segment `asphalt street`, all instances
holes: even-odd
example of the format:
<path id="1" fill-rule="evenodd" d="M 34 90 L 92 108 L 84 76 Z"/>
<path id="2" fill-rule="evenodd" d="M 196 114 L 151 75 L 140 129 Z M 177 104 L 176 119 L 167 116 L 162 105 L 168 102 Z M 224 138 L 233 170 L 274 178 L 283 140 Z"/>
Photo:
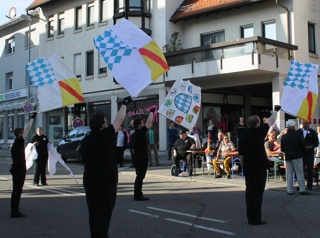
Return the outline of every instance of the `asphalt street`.
<path id="1" fill-rule="evenodd" d="M 251 226 L 247 224 L 245 213 L 244 180 L 236 173 L 233 179 L 224 178 L 216 179 L 207 175 L 206 168 L 203 175 L 201 169 L 196 168 L 196 174 L 191 177 L 174 177 L 169 175 L 171 161 L 167 160 L 165 153 L 160 153 L 160 166 L 149 166 L 143 189 L 145 196 L 149 197 L 151 201 L 143 202 L 133 201 L 133 184 L 135 177 L 135 170 L 127 167 L 131 164 L 127 153 L 126 156 L 126 166 L 119 168 L 119 180 L 117 202 L 114 211 L 110 228 L 110 237 L 120 238 L 124 237 L 201 237 L 238 237 L 242 238 L 253 237 L 319 237 L 319 228 L 320 219 L 318 206 L 320 191 L 319 187 L 315 186 L 308 197 L 296 194 L 290 196 L 286 194 L 285 182 L 279 180 L 275 183 L 272 176 L 266 187 L 262 211 L 263 217 L 268 223 L 262 226 Z M 0 150 L 0 223 L 1 237 L 16 238 L 43 237 L 74 238 L 89 237 L 85 199 L 82 183 L 83 166 L 74 160 L 67 163 L 75 175 L 75 179 L 71 178 L 62 166 L 57 166 L 57 175 L 48 178 L 49 186 L 32 187 L 32 171 L 28 171 L 27 177 L 21 201 L 21 207 L 28 217 L 20 219 L 10 219 L 10 195 L 11 177 L 9 170 L 11 163 L 9 150 Z"/>

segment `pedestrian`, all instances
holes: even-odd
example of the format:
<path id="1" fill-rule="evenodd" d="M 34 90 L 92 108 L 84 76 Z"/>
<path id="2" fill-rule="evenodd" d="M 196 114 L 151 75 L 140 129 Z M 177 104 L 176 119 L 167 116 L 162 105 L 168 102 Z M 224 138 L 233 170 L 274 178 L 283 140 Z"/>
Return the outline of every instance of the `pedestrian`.
<path id="1" fill-rule="evenodd" d="M 84 165 L 83 182 L 85 190 L 88 209 L 90 232 L 92 238 L 99 237 L 109 237 L 108 232 L 114 206 L 115 206 L 118 180 L 118 170 L 117 165 L 115 137 L 116 137 L 116 132 L 122 123 L 126 115 L 126 107 L 132 100 L 131 96 L 124 98 L 122 105 L 115 118 L 112 124 L 108 126 L 104 113 L 100 112 L 95 113 L 90 120 L 90 133 L 85 136 L 81 142 L 81 153 Z"/>
<path id="2" fill-rule="evenodd" d="M 25 129 L 21 128 L 15 128 L 14 132 L 15 138 L 14 142 L 11 149 L 11 154 L 13 162 L 10 171 L 12 175 L 13 187 L 11 197 L 11 218 L 19 218 L 27 216 L 19 210 L 19 205 L 23 187 L 25 181 L 26 173 L 26 163 L 25 154 L 24 141 L 26 137 L 27 137 L 34 120 L 35 120 L 37 114 L 33 113 L 29 122 L 26 126 Z"/>
<path id="3" fill-rule="evenodd" d="M 149 166 L 152 166 L 152 159 L 151 150 L 153 150 L 155 158 L 156 165 L 159 166 L 158 149 L 158 136 L 156 132 L 154 130 L 152 126 L 148 131 L 147 134 L 148 152 Z"/>
<path id="4" fill-rule="evenodd" d="M 120 125 L 119 129 L 116 136 L 117 138 L 116 145 L 117 163 L 121 166 L 119 167 L 123 167 L 123 158 L 125 149 L 126 149 L 128 137 L 127 138 L 127 134 L 124 130 L 124 129 L 123 125 Z"/>
<path id="5" fill-rule="evenodd" d="M 250 116 L 247 121 L 248 129 L 240 136 L 238 145 L 239 147 L 239 155 L 242 156 L 243 164 L 243 170 L 245 178 L 246 190 L 246 209 L 248 224 L 253 225 L 261 225 L 267 223 L 261 220 L 261 211 L 263 196 L 264 191 L 266 182 L 266 172 L 268 168 L 268 159 L 265 151 L 264 144 L 264 138 L 265 138 L 270 126 L 273 124 L 277 116 L 277 112 L 282 108 L 276 104 L 274 113 L 267 119 L 267 123 L 260 125 L 260 118 L 256 115 Z"/>
<path id="6" fill-rule="evenodd" d="M 313 177 L 314 157 L 314 149 L 318 147 L 319 144 L 317 132 L 310 127 L 310 122 L 303 120 L 302 123 L 302 128 L 298 129 L 298 132 L 303 136 L 305 144 L 307 149 L 304 151 L 303 158 L 304 166 L 306 166 L 307 170 L 307 190 L 312 190 L 313 181 Z"/>
<path id="7" fill-rule="evenodd" d="M 287 176 L 288 174 L 287 181 L 287 194 L 292 196 L 293 192 L 293 179 L 292 175 L 293 171 L 295 171 L 297 179 L 299 186 L 299 190 L 301 195 L 308 195 L 309 193 L 305 191 L 305 186 L 303 168 L 303 153 L 306 149 L 305 143 L 301 134 L 295 130 L 295 122 L 292 120 L 288 120 L 286 123 L 286 128 L 288 128 L 287 132 L 281 138 L 281 149 L 285 154 L 286 162 Z"/>
<path id="8" fill-rule="evenodd" d="M 172 148 L 174 145 L 177 139 L 179 138 L 177 129 L 175 127 L 174 122 L 170 122 L 169 128 L 167 129 L 168 141 L 168 160 L 171 160 L 172 154 Z"/>
<path id="9" fill-rule="evenodd" d="M 131 139 L 135 163 L 136 177 L 134 185 L 134 201 L 146 201 L 150 199 L 143 196 L 142 189 L 143 181 L 145 177 L 148 165 L 148 160 L 147 139 L 146 134 L 149 128 L 151 128 L 153 124 L 153 113 L 156 109 L 152 108 L 145 124 L 143 120 L 140 118 L 134 120 L 134 124 L 135 132 L 132 134 Z"/>
<path id="10" fill-rule="evenodd" d="M 135 132 L 135 129 L 133 125 L 134 120 L 131 120 L 130 123 L 129 130 L 128 128 L 129 138 L 129 145 L 128 145 L 131 157 L 131 162 L 132 162 L 131 166 L 128 167 L 130 168 L 134 168 L 135 166 L 133 152 L 133 150 L 131 146 L 131 138 L 130 140 L 131 135 Z"/>
<path id="11" fill-rule="evenodd" d="M 239 122 L 234 126 L 234 131 L 236 134 L 237 141 L 236 144 L 238 148 L 238 142 L 239 138 L 243 132 L 247 129 L 247 125 L 245 124 L 244 117 L 240 116 L 239 118 Z"/>
<path id="12" fill-rule="evenodd" d="M 32 143 L 35 145 L 38 156 L 34 163 L 36 164 L 33 183 L 34 186 L 39 186 L 39 178 L 41 181 L 42 186 L 44 186 L 48 185 L 47 183 L 46 174 L 46 170 L 48 159 L 48 150 L 47 146 L 49 142 L 47 137 L 43 133 L 43 129 L 42 127 L 38 127 L 37 129 L 36 127 L 36 134 L 31 138 L 30 143 Z"/>

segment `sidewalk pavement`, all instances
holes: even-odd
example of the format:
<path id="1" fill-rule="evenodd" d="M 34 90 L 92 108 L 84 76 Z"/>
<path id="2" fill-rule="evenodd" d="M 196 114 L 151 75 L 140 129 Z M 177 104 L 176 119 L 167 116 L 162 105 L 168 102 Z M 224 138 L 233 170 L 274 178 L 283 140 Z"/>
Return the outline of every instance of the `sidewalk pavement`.
<path id="1" fill-rule="evenodd" d="M 160 177 L 165 178 L 169 178 L 180 180 L 189 180 L 195 182 L 201 182 L 215 184 L 224 184 L 230 186 L 237 186 L 245 188 L 245 181 L 236 170 L 232 179 L 227 179 L 227 176 L 220 178 L 215 179 L 212 173 L 212 177 L 208 175 L 208 171 L 206 167 L 204 167 L 204 173 L 202 173 L 202 168 L 195 167 L 195 173 L 193 176 L 185 177 L 178 177 L 170 175 L 170 169 L 172 164 L 171 160 L 168 160 L 167 151 L 159 151 L 159 161 L 160 165 L 158 167 L 155 163 L 153 153 L 153 165 L 148 167 L 147 176 Z M 272 174 L 266 184 L 266 189 L 271 189 L 286 192 L 286 183 L 278 179 L 274 182 L 274 178 Z M 131 164 L 131 156 L 129 150 L 127 149 L 124 155 L 124 166 L 121 168 L 119 168 L 119 172 L 124 173 L 128 172 L 132 172 L 135 170 L 132 168 L 128 168 Z M 0 158 L 11 158 L 11 154 L 10 149 L 0 149 Z M 316 186 L 314 182 L 313 189 L 310 193 L 320 195 L 320 186 Z"/>

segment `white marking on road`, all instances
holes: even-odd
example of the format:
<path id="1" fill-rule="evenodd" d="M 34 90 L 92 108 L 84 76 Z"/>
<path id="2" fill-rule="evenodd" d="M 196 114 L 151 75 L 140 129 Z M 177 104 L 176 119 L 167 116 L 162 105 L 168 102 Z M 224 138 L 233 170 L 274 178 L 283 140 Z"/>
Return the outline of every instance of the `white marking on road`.
<path id="1" fill-rule="evenodd" d="M 74 195 L 79 195 L 84 196 L 85 194 L 86 193 L 73 192 L 75 191 L 60 189 L 49 189 L 51 188 L 41 186 L 41 187 L 31 185 L 31 184 L 26 183 L 26 186 L 38 189 L 40 189 L 54 193 L 63 195 L 67 196 Z"/>
<path id="2" fill-rule="evenodd" d="M 129 211 L 135 213 L 147 216 L 154 218 L 157 218 L 158 220 L 159 216 L 158 215 L 154 215 L 147 213 L 134 210 L 130 209 Z"/>
<path id="3" fill-rule="evenodd" d="M 178 212 L 176 212 L 168 210 L 158 208 L 154 207 L 146 207 L 149 209 L 165 212 L 173 214 L 185 216 L 189 217 L 196 218 L 204 220 L 213 221 L 213 222 L 226 223 L 226 221 L 215 219 L 204 217 L 198 217 L 195 215 L 189 214 Z"/>
<path id="4" fill-rule="evenodd" d="M 165 220 L 178 223 L 181 224 L 193 227 L 200 229 L 206 230 L 214 232 L 221 233 L 227 235 L 235 236 L 237 234 L 235 233 L 234 233 L 218 229 L 214 228 L 208 227 L 203 226 L 194 224 L 191 223 L 178 220 L 169 218 L 166 218 Z"/>

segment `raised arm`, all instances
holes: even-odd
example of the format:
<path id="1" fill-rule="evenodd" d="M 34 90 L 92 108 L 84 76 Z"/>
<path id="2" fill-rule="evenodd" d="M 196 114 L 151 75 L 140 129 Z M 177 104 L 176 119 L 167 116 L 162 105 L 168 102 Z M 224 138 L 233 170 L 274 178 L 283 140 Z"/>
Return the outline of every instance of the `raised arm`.
<path id="1" fill-rule="evenodd" d="M 149 115 L 145 124 L 146 128 L 148 129 L 152 127 L 153 123 L 153 117 L 155 109 L 156 108 L 151 108 L 150 111 Z"/>
<path id="2" fill-rule="evenodd" d="M 34 121 L 37 115 L 37 113 L 35 112 L 31 114 L 31 118 L 27 125 L 25 126 L 24 130 L 23 139 L 27 138 L 28 135 Z"/>
<path id="3" fill-rule="evenodd" d="M 120 108 L 120 109 L 117 114 L 112 124 L 115 130 L 115 131 L 119 131 L 118 130 L 124 119 L 126 115 L 126 110 L 127 106 L 132 100 L 131 96 L 126 97 L 123 101 L 122 104 L 122 106 Z"/>

